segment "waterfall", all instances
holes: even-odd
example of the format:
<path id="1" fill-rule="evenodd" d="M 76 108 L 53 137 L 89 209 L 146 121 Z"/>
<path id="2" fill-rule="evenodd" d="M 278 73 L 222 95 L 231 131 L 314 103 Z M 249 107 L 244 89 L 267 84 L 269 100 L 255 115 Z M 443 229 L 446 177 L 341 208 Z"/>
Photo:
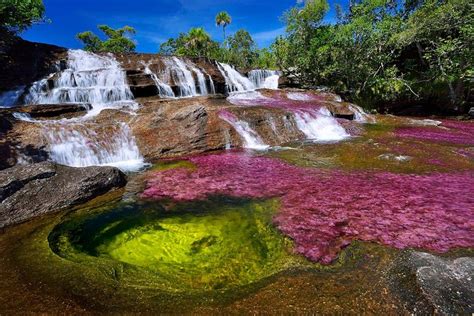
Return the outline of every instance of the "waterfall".
<path id="1" fill-rule="evenodd" d="M 225 79 L 227 87 L 228 92 L 239 92 L 251 90 L 255 90 L 255 85 L 247 78 L 243 76 L 236 70 L 231 66 L 227 64 L 221 63 L 217 63 L 218 68 L 222 74 Z"/>
<path id="2" fill-rule="evenodd" d="M 214 83 L 211 76 L 209 74 L 208 76 L 210 84 L 210 88 L 211 92 L 210 93 L 214 95 L 215 93 L 216 95 L 216 91 Z"/>
<path id="3" fill-rule="evenodd" d="M 159 96 L 163 98 L 172 98 L 176 97 L 171 87 L 167 84 L 160 80 L 156 74 L 151 71 L 148 64 L 143 63 L 144 67 L 144 71 L 146 75 L 147 74 L 151 75 L 153 81 L 158 89 Z"/>
<path id="4" fill-rule="evenodd" d="M 265 88 L 268 89 L 278 89 L 278 84 L 281 73 L 278 71 L 267 70 L 263 70 L 257 69 L 259 70 L 253 70 L 248 73 L 248 76 L 250 80 L 254 85 L 257 89 Z"/>
<path id="5" fill-rule="evenodd" d="M 296 124 L 299 130 L 305 134 L 308 140 L 325 142 L 326 141 L 339 141 L 351 136 L 346 131 L 331 114 L 327 108 L 323 107 L 318 112 L 308 112 L 298 111 L 294 113 Z"/>
<path id="6" fill-rule="evenodd" d="M 92 114 L 98 114 L 102 110 L 108 108 L 120 108 L 125 107 L 136 108 L 137 104 L 133 100 L 133 96 L 127 83 L 125 71 L 121 68 L 119 63 L 110 55 L 103 56 L 79 50 L 68 50 L 68 57 L 67 68 L 58 74 L 54 74 L 48 78 L 39 81 L 33 84 L 25 98 L 25 103 L 34 104 L 86 103 L 92 104 Z M 53 87 L 50 89 L 50 81 L 53 81 Z"/>
<path id="7" fill-rule="evenodd" d="M 197 95 L 197 91 L 195 81 L 191 71 L 187 68 L 186 64 L 176 57 L 172 57 L 171 59 L 166 59 L 165 62 L 166 66 L 170 68 L 172 78 L 175 83 L 179 88 L 179 97 L 186 97 L 193 96 Z"/>
<path id="8" fill-rule="evenodd" d="M 126 171 L 135 171 L 141 168 L 144 163 L 143 159 L 140 154 L 134 138 L 127 124 L 121 123 L 110 126 L 91 128 L 88 124 L 78 123 L 65 122 L 58 124 L 52 124 L 48 123 L 44 124 L 44 133 L 48 143 L 51 159 L 60 164 L 76 167 L 97 166 L 114 166 Z"/>
<path id="9" fill-rule="evenodd" d="M 244 142 L 244 148 L 258 150 L 266 150 L 271 146 L 266 145 L 262 140 L 258 134 L 249 126 L 248 122 L 243 121 L 238 119 L 235 115 L 227 111 L 221 111 L 219 114 L 220 118 L 224 120 L 230 124 L 241 137 Z"/>
<path id="10" fill-rule="evenodd" d="M 356 122 L 363 123 L 375 123 L 376 121 L 374 117 L 368 114 L 359 106 L 352 104 L 348 106 L 350 107 L 349 108 L 354 114 L 354 119 Z"/>
<path id="11" fill-rule="evenodd" d="M 163 59 L 163 61 L 167 70 L 162 74 L 161 82 L 173 82 L 179 89 L 179 93 L 177 97 L 191 97 L 200 95 L 204 96 L 209 94 L 209 90 L 207 86 L 206 74 L 190 61 L 184 61 L 176 57 L 172 57 Z M 215 93 L 214 83 L 209 75 L 211 93 Z"/>
<path id="12" fill-rule="evenodd" d="M 23 93 L 25 89 L 25 86 L 22 86 L 18 87 L 13 90 L 5 92 L 1 94 L 0 95 L 0 108 L 6 107 L 5 108 L 11 107 L 16 105 L 18 100 Z"/>
<path id="13" fill-rule="evenodd" d="M 33 119 L 28 113 L 12 113 L 17 120 L 37 124 L 41 126 L 43 136 L 46 141 L 51 160 L 57 163 L 74 167 L 101 166 L 113 166 L 119 168 L 124 171 L 138 171 L 145 165 L 144 160 L 140 153 L 135 140 L 128 125 L 124 123 L 120 123 L 104 125 L 76 119 L 48 120 L 39 120 Z"/>
<path id="14" fill-rule="evenodd" d="M 41 125 L 44 137 L 48 146 L 51 160 L 57 163 L 75 167 L 96 166 L 115 166 L 125 171 L 134 171 L 143 167 L 144 163 L 135 140 L 128 125 L 124 123 L 120 123 L 103 126 L 89 121 L 104 109 L 110 108 L 119 109 L 126 107 L 136 111 L 138 104 L 133 101 L 133 96 L 127 83 L 125 72 L 111 55 L 99 55 L 79 50 L 69 50 L 66 69 L 54 74 L 31 85 L 25 98 L 26 103 L 37 104 L 90 103 L 93 108 L 83 118 L 37 121 L 25 114 L 16 114 L 14 118 L 32 123 Z"/>
<path id="15" fill-rule="evenodd" d="M 208 92 L 206 80 L 204 73 L 202 72 L 197 68 L 193 66 L 190 66 L 190 67 L 196 75 L 198 80 L 199 86 L 199 95 L 200 95 L 204 96 L 209 94 Z"/>

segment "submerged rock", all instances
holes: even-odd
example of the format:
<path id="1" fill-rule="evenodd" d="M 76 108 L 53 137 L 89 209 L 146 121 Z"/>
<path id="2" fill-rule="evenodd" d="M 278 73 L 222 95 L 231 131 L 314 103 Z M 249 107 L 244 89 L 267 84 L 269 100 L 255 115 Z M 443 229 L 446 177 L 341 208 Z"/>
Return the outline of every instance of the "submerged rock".
<path id="1" fill-rule="evenodd" d="M 47 162 L 13 167 L 0 172 L 0 228 L 25 221 L 29 219 L 40 215 L 58 211 L 76 205 L 81 204 L 113 189 L 123 187 L 126 183 L 125 175 L 116 168 L 105 167 L 72 168 Z"/>

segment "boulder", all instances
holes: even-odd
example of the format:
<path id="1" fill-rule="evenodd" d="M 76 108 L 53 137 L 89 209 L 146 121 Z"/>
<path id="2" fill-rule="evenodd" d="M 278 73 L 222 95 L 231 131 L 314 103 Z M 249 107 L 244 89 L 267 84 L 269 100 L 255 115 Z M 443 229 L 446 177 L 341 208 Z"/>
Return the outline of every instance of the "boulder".
<path id="1" fill-rule="evenodd" d="M 126 183 L 126 176 L 119 170 L 112 167 L 96 167 L 74 168 L 47 162 L 28 165 L 20 165 L 0 171 L 0 228 L 25 221 L 41 215 L 59 211 L 84 203 L 111 190 L 123 187 Z"/>

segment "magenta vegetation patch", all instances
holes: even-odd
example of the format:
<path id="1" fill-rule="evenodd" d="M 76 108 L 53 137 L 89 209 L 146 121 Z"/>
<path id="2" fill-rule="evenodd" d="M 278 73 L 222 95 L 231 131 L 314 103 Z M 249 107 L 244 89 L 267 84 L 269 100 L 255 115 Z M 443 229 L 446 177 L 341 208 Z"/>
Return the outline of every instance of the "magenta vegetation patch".
<path id="1" fill-rule="evenodd" d="M 430 126 L 428 127 L 406 127 L 397 129 L 396 134 L 401 137 L 407 137 L 424 140 L 447 142 L 457 144 L 474 145 L 474 123 L 470 122 L 457 121 L 443 120 L 441 127 Z"/>
<path id="2" fill-rule="evenodd" d="M 298 168 L 273 159 L 229 153 L 229 154 L 203 156 L 189 159 L 198 167 L 195 171 L 183 168 L 154 173 L 142 196 L 149 199 L 171 198 L 177 201 L 203 200 L 212 195 L 222 195 L 245 198 L 266 198 L 279 197 L 283 206 L 274 219 L 278 228 L 295 241 L 296 251 L 313 261 L 329 264 L 336 258 L 341 249 L 354 240 L 372 241 L 397 248 L 416 247 L 443 253 L 454 247 L 474 247 L 474 197 L 471 192 L 474 187 L 474 176 L 470 173 L 450 174 L 414 175 L 364 172 L 348 173 Z"/>

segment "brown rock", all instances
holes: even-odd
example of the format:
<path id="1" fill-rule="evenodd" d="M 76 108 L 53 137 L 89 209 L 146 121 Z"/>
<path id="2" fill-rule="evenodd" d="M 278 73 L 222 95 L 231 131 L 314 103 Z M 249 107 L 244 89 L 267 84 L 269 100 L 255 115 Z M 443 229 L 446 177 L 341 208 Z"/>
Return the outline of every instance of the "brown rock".
<path id="1" fill-rule="evenodd" d="M 91 104 L 54 104 L 50 105 L 42 104 L 40 105 L 32 105 L 22 106 L 5 109 L 1 109 L 0 113 L 7 114 L 9 115 L 16 112 L 29 114 L 33 118 L 68 118 L 85 115 L 87 111 L 91 109 Z"/>

